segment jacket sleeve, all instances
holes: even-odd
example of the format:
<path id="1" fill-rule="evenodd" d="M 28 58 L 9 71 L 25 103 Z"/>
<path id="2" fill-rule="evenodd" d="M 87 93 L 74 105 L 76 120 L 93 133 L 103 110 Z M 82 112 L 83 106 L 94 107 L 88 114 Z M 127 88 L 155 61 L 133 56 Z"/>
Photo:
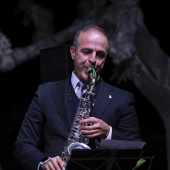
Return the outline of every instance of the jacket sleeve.
<path id="1" fill-rule="evenodd" d="M 40 161 L 44 159 L 46 157 L 48 157 L 48 155 L 46 155 L 42 152 L 40 151 L 41 145 L 41 138 L 43 138 L 43 128 L 44 120 L 39 103 L 39 91 L 40 87 L 39 87 L 26 113 L 17 137 L 16 143 L 14 144 L 13 153 L 14 157 L 19 164 L 26 170 L 36 170 Z"/>
<path id="2" fill-rule="evenodd" d="M 112 127 L 112 139 L 125 140 L 137 141 L 141 141 L 140 130 L 138 123 L 137 115 L 136 112 L 134 103 L 134 101 L 135 103 L 133 94 L 130 93 L 126 98 L 125 103 L 121 110 L 120 117 L 119 115 L 119 120 L 117 121 L 117 125 L 116 127 Z"/>

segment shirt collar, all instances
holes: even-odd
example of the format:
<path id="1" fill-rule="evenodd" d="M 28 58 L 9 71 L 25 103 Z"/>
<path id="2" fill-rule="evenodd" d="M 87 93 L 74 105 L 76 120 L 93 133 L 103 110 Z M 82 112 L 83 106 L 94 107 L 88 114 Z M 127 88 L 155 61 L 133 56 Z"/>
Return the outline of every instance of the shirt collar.
<path id="1" fill-rule="evenodd" d="M 74 90 L 76 88 L 77 84 L 80 80 L 74 73 L 74 72 L 73 70 L 71 77 L 71 83 L 73 87 Z M 100 78 L 100 74 L 97 79 L 97 82 Z"/>
<path id="2" fill-rule="evenodd" d="M 75 89 L 77 85 L 77 84 L 80 80 L 74 73 L 74 72 L 73 70 L 71 77 L 71 83 L 73 87 L 73 89 Z"/>

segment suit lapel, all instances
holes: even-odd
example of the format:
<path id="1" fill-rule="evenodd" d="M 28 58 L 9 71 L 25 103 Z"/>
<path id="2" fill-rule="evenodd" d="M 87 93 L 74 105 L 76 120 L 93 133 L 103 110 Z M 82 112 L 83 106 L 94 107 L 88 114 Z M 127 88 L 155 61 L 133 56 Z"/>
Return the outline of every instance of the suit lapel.
<path id="1" fill-rule="evenodd" d="M 58 114 L 60 115 L 64 123 L 68 130 L 69 132 L 70 130 L 71 124 L 70 120 L 71 122 L 71 116 L 68 111 L 68 99 L 69 95 L 68 97 L 67 93 L 69 85 L 67 84 L 69 84 L 69 80 L 68 79 L 66 80 L 62 80 L 64 81 L 57 82 L 53 92 L 54 96 L 53 94 L 54 99 Z"/>
<path id="2" fill-rule="evenodd" d="M 98 92 L 98 95 L 96 97 L 94 108 L 91 114 L 92 117 L 100 118 L 111 101 L 113 97 L 110 92 L 114 89 L 106 87 L 104 82 L 102 81 L 101 81 Z"/>
<path id="3" fill-rule="evenodd" d="M 69 79 L 55 83 L 57 84 L 53 90 L 53 95 L 57 111 L 57 112 L 61 117 L 64 123 L 68 130 L 69 132 L 72 124 L 71 119 L 71 115 L 68 110 L 69 106 L 68 98 L 67 94 L 69 90 Z M 99 90 L 98 93 L 93 110 L 90 116 L 97 117 L 95 118 L 100 118 L 103 114 L 105 110 L 111 101 L 113 97 L 110 92 L 114 89 L 109 86 L 106 87 L 104 82 L 102 80 L 99 86 Z"/>

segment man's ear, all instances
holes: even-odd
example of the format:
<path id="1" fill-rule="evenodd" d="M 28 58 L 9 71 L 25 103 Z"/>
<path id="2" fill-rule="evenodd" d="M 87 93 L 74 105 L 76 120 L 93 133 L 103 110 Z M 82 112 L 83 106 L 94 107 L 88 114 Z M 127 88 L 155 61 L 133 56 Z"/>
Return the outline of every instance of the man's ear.
<path id="1" fill-rule="evenodd" d="M 71 57 L 74 61 L 75 57 L 75 47 L 73 46 L 72 47 L 71 45 L 70 50 Z"/>

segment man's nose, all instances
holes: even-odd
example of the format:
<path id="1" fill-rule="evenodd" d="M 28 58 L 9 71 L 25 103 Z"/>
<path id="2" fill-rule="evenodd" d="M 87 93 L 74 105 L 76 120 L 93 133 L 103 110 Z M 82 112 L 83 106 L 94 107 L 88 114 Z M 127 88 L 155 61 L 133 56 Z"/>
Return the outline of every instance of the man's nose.
<path id="1" fill-rule="evenodd" d="M 92 53 L 89 58 L 89 62 L 94 64 L 96 61 L 96 54 L 94 53 Z"/>

